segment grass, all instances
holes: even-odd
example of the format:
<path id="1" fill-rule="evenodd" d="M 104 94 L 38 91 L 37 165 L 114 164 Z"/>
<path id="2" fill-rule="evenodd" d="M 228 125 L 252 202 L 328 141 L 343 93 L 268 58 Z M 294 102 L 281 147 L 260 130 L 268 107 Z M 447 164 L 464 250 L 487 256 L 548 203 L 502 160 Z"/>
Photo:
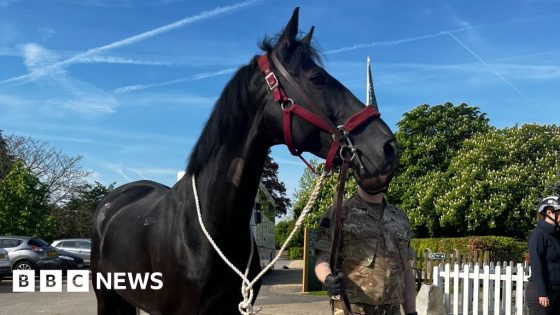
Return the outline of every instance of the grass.
<path id="1" fill-rule="evenodd" d="M 307 295 L 316 296 L 328 296 L 328 295 L 327 291 L 309 291 L 311 292 L 306 292 Z"/>

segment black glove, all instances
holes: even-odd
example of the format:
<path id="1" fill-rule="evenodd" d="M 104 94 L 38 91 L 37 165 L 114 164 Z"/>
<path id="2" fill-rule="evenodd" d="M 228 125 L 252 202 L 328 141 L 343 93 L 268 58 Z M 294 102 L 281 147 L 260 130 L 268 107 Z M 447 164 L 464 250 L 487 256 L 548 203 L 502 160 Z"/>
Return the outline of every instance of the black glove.
<path id="1" fill-rule="evenodd" d="M 339 295 L 343 293 L 345 289 L 345 285 L 343 275 L 343 273 L 339 271 L 338 272 L 334 277 L 332 273 L 328 275 L 325 279 L 325 285 L 329 296 Z"/>

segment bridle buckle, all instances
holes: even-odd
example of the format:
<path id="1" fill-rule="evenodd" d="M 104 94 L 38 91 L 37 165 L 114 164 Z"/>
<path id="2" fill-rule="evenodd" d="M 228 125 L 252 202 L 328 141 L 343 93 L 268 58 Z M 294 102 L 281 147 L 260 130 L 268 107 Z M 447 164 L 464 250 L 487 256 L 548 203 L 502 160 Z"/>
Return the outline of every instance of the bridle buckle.
<path id="1" fill-rule="evenodd" d="M 275 72 L 269 72 L 265 77 L 266 82 L 270 90 L 274 90 L 274 89 L 278 88 L 278 80 L 274 73 Z"/>

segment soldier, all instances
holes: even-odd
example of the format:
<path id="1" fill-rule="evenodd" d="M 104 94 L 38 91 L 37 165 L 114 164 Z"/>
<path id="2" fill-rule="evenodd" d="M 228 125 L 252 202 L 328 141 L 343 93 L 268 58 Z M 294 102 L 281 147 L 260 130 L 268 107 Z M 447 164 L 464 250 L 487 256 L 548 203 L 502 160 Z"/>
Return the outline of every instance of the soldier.
<path id="1" fill-rule="evenodd" d="M 539 219 L 535 228 L 529 235 L 528 246 L 531 264 L 531 276 L 526 288 L 526 299 L 530 315 L 556 315 L 560 314 L 560 198 L 557 196 L 550 196 L 543 199 L 538 208 L 538 213 Z"/>
<path id="2" fill-rule="evenodd" d="M 315 273 L 318 279 L 324 283 L 331 298 L 331 308 L 334 315 L 344 315 L 340 295 L 344 290 L 350 303 L 350 310 L 353 314 L 370 315 L 400 315 L 401 304 L 406 315 L 417 315 L 415 302 L 416 292 L 414 275 L 410 264 L 413 254 L 410 244 L 412 233 L 407 215 L 401 210 L 385 201 L 383 193 L 370 194 L 359 186 L 357 194 L 342 203 L 342 234 L 339 248 L 338 265 L 341 269 L 334 274 L 328 264 L 331 247 L 332 230 L 333 224 L 331 220 L 332 207 L 327 210 L 320 222 L 319 235 L 315 248 L 317 255 Z"/>

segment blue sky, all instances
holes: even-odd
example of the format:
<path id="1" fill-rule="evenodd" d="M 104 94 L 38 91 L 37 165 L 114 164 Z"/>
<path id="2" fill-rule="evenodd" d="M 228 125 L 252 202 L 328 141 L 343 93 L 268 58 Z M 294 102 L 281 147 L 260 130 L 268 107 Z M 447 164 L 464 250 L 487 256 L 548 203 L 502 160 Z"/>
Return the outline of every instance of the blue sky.
<path id="1" fill-rule="evenodd" d="M 371 55 L 374 81 L 382 118 L 394 129 L 403 114 L 421 104 L 462 103 L 477 106 L 489 116 L 492 125 L 500 128 L 528 122 L 547 124 L 558 123 L 560 91 L 560 10 L 559 1 L 528 0 L 524 1 L 290 1 L 72 0 L 46 0 L 42 1 L 0 0 L 0 128 L 7 134 L 29 136 L 42 140 L 72 156 L 83 155 L 82 167 L 93 171 L 92 181 L 121 184 L 140 179 L 150 179 L 169 185 L 174 184 L 177 171 L 185 168 L 187 158 L 217 98 L 234 71 L 260 52 L 256 44 L 265 36 L 277 34 L 288 20 L 294 7 L 300 6 L 300 27 L 303 32 L 316 25 L 314 40 L 323 53 L 325 68 L 361 99 L 365 99 L 365 60 Z M 290 197 L 305 167 L 282 146 L 273 147 L 273 156 L 280 166 L 279 178 L 286 183 Z"/>

